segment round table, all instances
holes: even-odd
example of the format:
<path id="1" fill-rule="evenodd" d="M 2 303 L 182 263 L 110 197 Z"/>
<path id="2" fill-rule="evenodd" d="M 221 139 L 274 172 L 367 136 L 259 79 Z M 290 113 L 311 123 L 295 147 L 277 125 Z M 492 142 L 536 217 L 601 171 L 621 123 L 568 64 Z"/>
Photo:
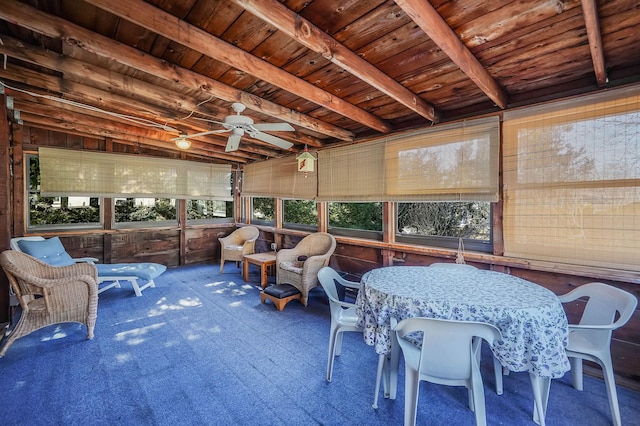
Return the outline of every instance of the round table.
<path id="1" fill-rule="evenodd" d="M 536 284 L 511 275 L 473 268 L 452 266 L 446 267 L 394 266 L 372 270 L 363 276 L 356 302 L 356 310 L 366 343 L 374 347 L 378 354 L 392 354 L 390 397 L 395 398 L 398 362 L 398 355 L 392 353 L 392 340 L 391 319 L 401 320 L 412 317 L 424 317 L 455 320 L 484 322 L 496 326 L 502 334 L 502 340 L 495 343 L 491 348 L 494 355 L 504 367 L 516 372 L 525 371 L 529 373 L 534 395 L 534 420 L 544 425 L 551 378 L 560 378 L 571 368 L 565 349 L 568 342 L 568 322 L 560 301 L 554 293 Z"/>

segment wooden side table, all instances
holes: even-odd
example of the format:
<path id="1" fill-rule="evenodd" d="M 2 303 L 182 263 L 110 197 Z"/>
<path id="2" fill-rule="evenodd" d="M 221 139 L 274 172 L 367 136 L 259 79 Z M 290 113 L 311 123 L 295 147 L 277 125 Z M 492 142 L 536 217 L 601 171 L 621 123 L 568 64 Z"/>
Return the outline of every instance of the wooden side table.
<path id="1" fill-rule="evenodd" d="M 260 267 L 261 273 L 261 286 L 263 289 L 267 287 L 268 282 L 267 277 L 267 272 L 268 268 L 276 264 L 276 251 L 268 252 L 250 254 L 243 257 L 244 260 L 243 265 L 243 277 L 246 283 L 249 281 L 249 264 L 253 264 Z"/>

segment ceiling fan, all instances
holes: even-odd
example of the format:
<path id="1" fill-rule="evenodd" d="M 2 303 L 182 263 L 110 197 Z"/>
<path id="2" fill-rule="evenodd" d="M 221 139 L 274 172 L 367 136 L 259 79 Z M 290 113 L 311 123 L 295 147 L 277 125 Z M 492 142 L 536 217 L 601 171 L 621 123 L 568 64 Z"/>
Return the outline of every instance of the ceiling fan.
<path id="1" fill-rule="evenodd" d="M 251 137 L 276 146 L 285 149 L 292 147 L 292 143 L 278 137 L 263 132 L 272 131 L 292 131 L 296 130 L 292 126 L 285 122 L 275 123 L 254 123 L 253 119 L 242 114 L 246 107 L 241 103 L 233 103 L 232 108 L 237 114 L 224 117 L 224 122 L 220 122 L 208 119 L 204 120 L 210 122 L 222 125 L 225 129 L 213 130 L 189 135 L 183 134 L 178 137 L 172 139 L 178 147 L 184 146 L 189 147 L 190 143 L 187 139 L 210 134 L 231 132 L 224 152 L 230 152 L 238 149 L 241 137 L 246 133 Z"/>

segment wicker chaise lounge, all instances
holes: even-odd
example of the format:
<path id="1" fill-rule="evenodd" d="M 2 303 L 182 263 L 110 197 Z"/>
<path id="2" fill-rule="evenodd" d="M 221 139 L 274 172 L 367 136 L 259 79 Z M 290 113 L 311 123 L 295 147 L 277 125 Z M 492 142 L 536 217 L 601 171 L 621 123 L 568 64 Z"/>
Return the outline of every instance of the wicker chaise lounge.
<path id="1" fill-rule="evenodd" d="M 11 239 L 10 245 L 12 249 L 26 253 L 48 264 L 55 266 L 63 266 L 82 262 L 95 263 L 98 275 L 99 293 L 113 287 L 120 288 L 120 281 L 130 281 L 136 296 L 140 297 L 144 289 L 155 286 L 154 279 L 166 271 L 166 266 L 161 264 L 144 262 L 136 263 L 126 263 L 98 264 L 98 259 L 90 257 L 78 258 L 72 258 L 66 251 L 58 236 L 47 239 L 40 236 L 31 236 L 27 237 L 16 237 Z M 147 281 L 144 285 L 139 285 L 138 280 Z"/>

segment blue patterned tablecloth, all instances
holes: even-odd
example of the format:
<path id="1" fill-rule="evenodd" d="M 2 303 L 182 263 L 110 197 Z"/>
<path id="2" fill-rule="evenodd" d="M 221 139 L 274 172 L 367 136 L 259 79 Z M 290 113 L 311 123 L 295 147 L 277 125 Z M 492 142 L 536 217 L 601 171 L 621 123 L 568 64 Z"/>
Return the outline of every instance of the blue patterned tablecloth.
<path id="1" fill-rule="evenodd" d="M 561 303 L 554 293 L 536 284 L 511 275 L 485 270 L 402 266 L 374 269 L 362 277 L 360 290 L 356 300 L 359 325 L 363 328 L 364 339 L 367 344 L 374 347 L 378 355 L 391 352 L 391 332 L 390 321 L 393 316 L 399 321 L 411 317 L 427 317 L 445 319 L 486 322 L 494 325 L 501 331 L 503 339 L 492 346 L 492 351 L 504 367 L 516 372 L 527 371 L 537 376 L 551 378 L 558 378 L 571 369 L 565 350 L 568 340 L 568 322 Z"/>

